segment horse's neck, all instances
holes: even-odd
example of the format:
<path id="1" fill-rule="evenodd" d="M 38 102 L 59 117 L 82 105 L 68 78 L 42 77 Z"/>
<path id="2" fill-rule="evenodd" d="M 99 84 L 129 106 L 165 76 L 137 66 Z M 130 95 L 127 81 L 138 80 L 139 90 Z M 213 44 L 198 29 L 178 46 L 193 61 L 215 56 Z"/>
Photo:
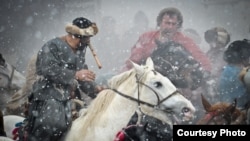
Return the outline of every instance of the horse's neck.
<path id="1" fill-rule="evenodd" d="M 23 75 L 19 72 L 15 70 L 14 73 L 15 73 L 12 79 L 13 79 L 12 82 L 11 86 L 12 85 L 11 87 L 19 89 L 23 87 L 25 83 L 26 79 L 24 75 Z"/>
<path id="2" fill-rule="evenodd" d="M 137 92 L 138 94 L 137 88 L 136 86 L 132 86 L 128 89 L 129 88 L 125 86 L 123 87 L 119 87 L 117 90 L 123 94 L 128 95 L 126 96 L 130 96 L 128 97 L 126 97 L 122 96 L 117 93 L 115 93 L 116 95 L 112 102 L 112 104 L 110 106 L 115 109 L 116 109 L 117 112 L 131 113 L 132 116 L 132 112 L 133 114 L 134 112 L 138 107 L 139 106 L 137 101 L 132 100 L 129 98 L 130 97 L 135 99 L 137 99 L 137 94 L 138 96 Z"/>
<path id="3" fill-rule="evenodd" d="M 8 73 L 9 81 L 10 84 L 9 85 L 10 89 L 15 89 L 15 90 L 19 89 L 24 85 L 25 81 L 26 80 L 24 75 L 16 70 L 15 67 L 14 67 L 11 65 L 7 63 L 6 62 L 7 66 L 6 70 L 7 72 L 5 73 Z"/>

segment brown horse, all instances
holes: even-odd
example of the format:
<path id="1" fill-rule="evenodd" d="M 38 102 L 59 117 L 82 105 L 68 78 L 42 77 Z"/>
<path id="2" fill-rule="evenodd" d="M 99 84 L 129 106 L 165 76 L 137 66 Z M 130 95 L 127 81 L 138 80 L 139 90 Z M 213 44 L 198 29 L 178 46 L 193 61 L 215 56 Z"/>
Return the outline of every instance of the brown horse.
<path id="1" fill-rule="evenodd" d="M 235 125 L 246 124 L 246 115 L 245 111 L 242 111 L 236 107 L 237 103 L 236 99 L 233 103 L 227 103 L 221 102 L 214 104 L 213 105 L 209 103 L 207 99 L 202 95 L 202 103 L 204 108 L 206 112 L 204 116 L 200 118 L 196 124 L 201 125 Z"/>

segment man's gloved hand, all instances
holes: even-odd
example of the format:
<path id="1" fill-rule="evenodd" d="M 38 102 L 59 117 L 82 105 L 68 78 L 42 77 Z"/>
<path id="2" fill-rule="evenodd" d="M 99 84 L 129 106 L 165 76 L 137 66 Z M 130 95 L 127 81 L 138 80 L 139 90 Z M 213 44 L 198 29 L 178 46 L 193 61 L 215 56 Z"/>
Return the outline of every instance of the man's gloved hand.
<path id="1" fill-rule="evenodd" d="M 83 81 L 94 81 L 96 76 L 94 72 L 91 71 L 86 69 L 82 69 L 82 70 L 76 72 L 75 76 L 76 80 Z"/>

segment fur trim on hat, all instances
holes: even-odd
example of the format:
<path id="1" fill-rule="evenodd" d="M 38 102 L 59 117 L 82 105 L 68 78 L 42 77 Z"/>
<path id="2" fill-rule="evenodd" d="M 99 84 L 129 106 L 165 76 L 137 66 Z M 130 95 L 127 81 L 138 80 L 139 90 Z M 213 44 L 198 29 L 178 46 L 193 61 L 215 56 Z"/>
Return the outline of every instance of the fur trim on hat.
<path id="1" fill-rule="evenodd" d="M 225 47 L 229 41 L 229 34 L 227 32 L 219 31 L 217 32 L 218 36 L 217 39 L 219 43 L 223 44 Z"/>
<path id="2" fill-rule="evenodd" d="M 85 28 L 83 29 L 78 27 L 78 26 L 71 24 L 67 24 L 65 28 L 66 32 L 70 33 L 74 35 L 77 34 L 75 35 L 88 36 L 93 36 L 97 34 L 98 30 L 98 28 L 94 22 L 92 25 L 87 28 Z"/>
<path id="3" fill-rule="evenodd" d="M 215 27 L 211 29 L 210 29 L 205 32 L 205 38 L 206 42 L 210 44 L 215 43 L 215 44 L 218 43 L 222 45 L 224 48 L 230 41 L 230 35 L 227 31 L 227 30 L 221 27 Z"/>

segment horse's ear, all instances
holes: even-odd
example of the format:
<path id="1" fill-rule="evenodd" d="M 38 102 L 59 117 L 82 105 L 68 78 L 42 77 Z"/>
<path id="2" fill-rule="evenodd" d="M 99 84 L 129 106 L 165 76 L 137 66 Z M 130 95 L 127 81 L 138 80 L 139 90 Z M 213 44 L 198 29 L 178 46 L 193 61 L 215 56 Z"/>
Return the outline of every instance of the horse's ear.
<path id="1" fill-rule="evenodd" d="M 237 104 L 237 100 L 235 98 L 234 101 L 226 108 L 225 113 L 230 115 L 234 114 L 233 113 L 236 109 Z"/>
<path id="2" fill-rule="evenodd" d="M 148 57 L 146 61 L 146 65 L 150 70 L 154 70 L 154 65 L 153 61 L 151 57 L 150 57 L 149 58 Z"/>
<path id="3" fill-rule="evenodd" d="M 130 60 L 130 61 L 132 64 L 134 68 L 135 69 L 137 74 L 143 74 L 144 70 L 145 69 L 141 66 L 137 64 Z"/>
<path id="4" fill-rule="evenodd" d="M 201 98 L 203 106 L 205 110 L 205 111 L 209 111 L 209 110 L 211 106 L 211 105 L 208 101 L 203 95 L 204 94 L 201 94 Z"/>

